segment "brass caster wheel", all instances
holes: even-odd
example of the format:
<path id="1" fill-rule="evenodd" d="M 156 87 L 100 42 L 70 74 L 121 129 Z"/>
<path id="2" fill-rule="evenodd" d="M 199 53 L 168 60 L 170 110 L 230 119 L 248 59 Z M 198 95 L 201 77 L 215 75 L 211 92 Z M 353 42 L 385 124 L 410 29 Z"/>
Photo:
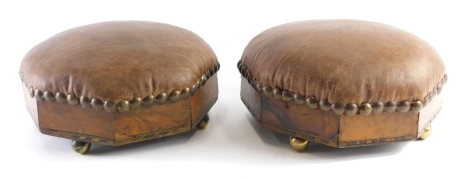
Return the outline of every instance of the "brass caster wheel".
<path id="1" fill-rule="evenodd" d="M 90 142 L 76 141 L 72 141 L 72 149 L 76 152 L 81 154 L 85 154 L 90 149 L 91 145 L 91 143 Z"/>
<path id="2" fill-rule="evenodd" d="M 205 129 L 208 124 L 209 120 L 209 118 L 207 114 L 206 114 L 202 120 L 198 123 L 196 127 L 199 129 Z"/>
<path id="3" fill-rule="evenodd" d="M 292 149 L 296 151 L 301 151 L 305 150 L 306 146 L 307 148 L 308 140 L 296 137 L 291 136 L 290 139 L 290 144 Z"/>
<path id="4" fill-rule="evenodd" d="M 427 126 L 425 130 L 421 135 L 419 138 L 420 140 L 424 140 L 430 136 L 432 132 L 432 128 L 430 124 L 429 126 Z"/>

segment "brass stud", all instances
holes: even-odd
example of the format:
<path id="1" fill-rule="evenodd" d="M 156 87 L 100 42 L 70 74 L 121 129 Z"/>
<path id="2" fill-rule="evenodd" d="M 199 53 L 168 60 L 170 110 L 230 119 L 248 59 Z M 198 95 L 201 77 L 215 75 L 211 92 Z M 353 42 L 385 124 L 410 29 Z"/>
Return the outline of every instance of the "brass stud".
<path id="1" fill-rule="evenodd" d="M 212 69 L 214 75 L 217 71 L 217 65 L 214 65 L 212 68 Z"/>
<path id="2" fill-rule="evenodd" d="M 398 104 L 394 101 L 388 101 L 388 102 L 384 104 L 384 111 L 390 113 L 395 112 L 397 105 L 395 104 Z"/>
<path id="3" fill-rule="evenodd" d="M 423 103 L 423 107 L 428 106 L 426 105 L 430 102 L 430 98 L 429 95 L 425 97 Z"/>
<path id="4" fill-rule="evenodd" d="M 411 106 L 411 111 L 413 111 L 415 113 L 419 113 L 423 106 L 422 102 L 420 101 L 415 101 Z"/>
<path id="5" fill-rule="evenodd" d="M 262 87 L 260 83 L 258 81 L 255 85 L 255 90 L 259 93 L 263 92 L 262 91 Z"/>
<path id="6" fill-rule="evenodd" d="M 291 136 L 290 139 L 290 144 L 292 149 L 296 151 L 301 151 L 305 150 L 308 144 L 308 140 L 296 137 Z"/>
<path id="7" fill-rule="evenodd" d="M 201 78 L 201 86 L 202 86 L 206 83 L 207 79 L 206 75 L 203 74 Z"/>
<path id="8" fill-rule="evenodd" d="M 157 95 L 156 99 L 156 103 L 160 105 L 165 103 L 167 102 L 169 97 L 168 96 L 166 93 L 162 93 L 158 95 Z"/>
<path id="9" fill-rule="evenodd" d="M 371 105 L 368 103 L 364 103 L 359 107 L 359 111 L 360 115 L 365 116 L 369 115 L 372 111 L 372 105 Z"/>
<path id="10" fill-rule="evenodd" d="M 237 63 L 238 70 L 239 68 L 240 70 L 241 66 L 242 61 L 240 59 Z"/>
<path id="11" fill-rule="evenodd" d="M 258 83 L 258 82 L 254 77 L 253 80 L 251 82 L 252 87 L 256 90 L 256 86 Z"/>
<path id="12" fill-rule="evenodd" d="M 207 72 L 205 74 L 207 78 L 208 80 L 211 76 L 209 71 L 205 71 Z"/>
<path id="13" fill-rule="evenodd" d="M 286 102 L 290 102 L 292 99 L 292 94 L 288 91 L 282 91 L 281 98 L 282 101 Z"/>
<path id="14" fill-rule="evenodd" d="M 31 87 L 29 88 L 28 89 L 28 90 L 30 97 L 34 97 L 34 91 L 32 87 Z"/>
<path id="15" fill-rule="evenodd" d="M 197 84 L 193 84 L 191 88 L 191 96 L 193 96 L 197 91 Z"/>
<path id="16" fill-rule="evenodd" d="M 331 108 L 331 104 L 327 101 L 329 100 L 324 99 L 322 100 L 320 100 L 319 103 L 320 109 L 321 109 L 326 112 L 328 112 Z"/>
<path id="17" fill-rule="evenodd" d="M 139 97 L 134 97 L 130 102 L 130 107 L 136 109 L 134 108 L 138 108 L 140 107 L 142 103 L 142 99 Z"/>
<path id="18" fill-rule="evenodd" d="M 316 109 L 318 106 L 318 100 L 314 97 L 309 97 L 305 99 L 306 105 L 308 108 L 312 109 Z"/>
<path id="19" fill-rule="evenodd" d="M 257 82 L 255 78 L 249 78 L 252 79 L 248 81 L 256 92 L 256 84 Z"/>
<path id="20" fill-rule="evenodd" d="M 358 108 L 356 104 L 352 103 L 348 103 L 345 107 L 345 114 L 348 116 L 352 116 L 357 114 Z"/>
<path id="21" fill-rule="evenodd" d="M 382 113 L 384 106 L 385 105 L 381 102 L 374 102 L 372 105 L 372 113 L 375 114 Z"/>
<path id="22" fill-rule="evenodd" d="M 244 66 L 243 65 L 240 69 L 240 72 L 243 77 L 247 78 L 247 75 L 246 70 Z"/>
<path id="23" fill-rule="evenodd" d="M 43 92 L 38 89 L 37 88 L 34 92 L 34 96 L 36 100 L 40 101 L 44 100 L 43 96 Z"/>
<path id="24" fill-rule="evenodd" d="M 209 67 L 211 68 L 207 71 L 210 73 L 210 76 L 213 76 L 215 72 L 213 71 L 213 67 Z"/>
<path id="25" fill-rule="evenodd" d="M 442 90 L 443 84 L 444 83 L 439 83 L 437 87 L 437 94 L 440 94 Z"/>
<path id="26" fill-rule="evenodd" d="M 44 97 L 46 101 L 50 102 L 54 102 L 55 100 L 55 96 L 52 92 L 48 91 L 45 91 L 43 95 L 43 97 Z"/>
<path id="27" fill-rule="evenodd" d="M 282 94 L 280 90 L 277 88 L 273 88 L 272 98 L 273 97 L 275 99 L 281 99 Z"/>
<path id="28" fill-rule="evenodd" d="M 196 82 L 197 90 L 199 90 L 201 88 L 202 84 L 201 80 L 199 78 Z"/>
<path id="29" fill-rule="evenodd" d="M 256 79 L 255 78 L 251 78 L 251 80 L 249 80 L 250 85 L 254 88 L 255 88 L 255 85 L 253 84 L 256 84 Z"/>
<path id="30" fill-rule="evenodd" d="M 89 107 L 91 106 L 91 102 L 89 98 L 85 96 L 81 96 L 80 99 L 80 104 L 81 104 L 83 108 Z M 59 94 L 64 96 L 63 100 L 64 98 L 64 104 L 66 100 L 65 95 L 66 94 L 60 93 L 62 94 Z M 59 99 L 62 99 L 62 97 L 59 98 L 57 97 L 58 95 L 56 95 L 56 98 L 59 102 Z"/>
<path id="31" fill-rule="evenodd" d="M 72 141 L 72 149 L 76 152 L 80 154 L 84 154 L 88 152 L 90 148 L 91 144 L 90 142 L 76 141 Z"/>
<path id="32" fill-rule="evenodd" d="M 103 109 L 103 103 L 100 99 L 96 98 L 93 98 L 91 101 L 91 105 L 94 109 L 99 110 Z"/>
<path id="33" fill-rule="evenodd" d="M 217 71 L 220 70 L 220 64 L 217 60 Z"/>
<path id="34" fill-rule="evenodd" d="M 189 98 L 191 94 L 191 92 L 190 88 L 187 87 L 183 89 L 181 93 L 181 99 L 184 100 Z"/>
<path id="35" fill-rule="evenodd" d="M 448 77 L 449 76 L 445 75 L 443 80 L 445 85 L 446 82 L 447 84 L 448 78 Z"/>
<path id="36" fill-rule="evenodd" d="M 337 102 L 333 104 L 332 103 L 331 110 L 337 115 L 342 115 L 345 109 L 344 110 L 344 106 L 341 102 Z"/>
<path id="37" fill-rule="evenodd" d="M 247 73 L 246 79 L 249 84 L 253 83 L 252 82 L 252 79 L 249 73 Z"/>
<path id="38" fill-rule="evenodd" d="M 78 98 L 73 94 L 68 94 L 67 97 L 67 102 L 71 105 L 78 105 L 79 103 Z"/>
<path id="39" fill-rule="evenodd" d="M 248 81 L 251 85 L 252 78 L 251 77 L 251 76 L 247 70 L 244 74 L 244 76 Z"/>
<path id="40" fill-rule="evenodd" d="M 116 110 L 116 106 L 114 102 L 115 101 L 110 100 L 108 100 L 104 102 L 104 107 L 105 111 L 110 112 L 108 113 L 112 113 Z"/>
<path id="41" fill-rule="evenodd" d="M 304 96 L 303 96 L 300 94 L 297 93 L 293 95 L 293 100 L 295 104 L 300 105 L 304 104 L 305 103 L 305 99 Z"/>
<path id="42" fill-rule="evenodd" d="M 57 102 L 63 103 L 67 102 L 67 98 L 65 94 L 63 93 L 56 93 L 55 97 Z"/>
<path id="43" fill-rule="evenodd" d="M 433 89 L 432 93 L 432 97 L 433 97 L 437 96 L 438 92 L 437 87 Z"/>
<path id="44" fill-rule="evenodd" d="M 408 112 L 410 109 L 410 103 L 407 101 L 400 101 L 397 105 L 397 109 L 398 111 L 403 113 L 404 112 Z"/>
<path id="45" fill-rule="evenodd" d="M 176 91 L 172 91 L 170 94 L 170 97 L 169 98 L 171 102 L 176 102 L 180 99 L 181 95 L 181 94 L 180 92 L 175 90 Z"/>
<path id="46" fill-rule="evenodd" d="M 273 89 L 269 86 L 263 86 L 262 89 L 263 96 L 264 95 L 267 97 L 271 97 L 272 93 L 273 93 Z"/>
<path id="47" fill-rule="evenodd" d="M 145 106 L 150 106 L 154 104 L 155 98 L 153 95 L 149 95 L 142 100 L 142 104 Z"/>
<path id="48" fill-rule="evenodd" d="M 130 106 L 130 105 L 129 101 L 125 100 L 122 100 L 118 102 L 117 107 L 118 111 L 123 112 L 125 112 L 129 110 Z"/>

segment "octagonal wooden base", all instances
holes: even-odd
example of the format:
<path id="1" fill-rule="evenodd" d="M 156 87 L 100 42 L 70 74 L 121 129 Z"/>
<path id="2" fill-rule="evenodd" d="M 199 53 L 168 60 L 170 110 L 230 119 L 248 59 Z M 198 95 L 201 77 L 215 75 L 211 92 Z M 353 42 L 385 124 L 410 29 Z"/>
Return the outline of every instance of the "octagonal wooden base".
<path id="1" fill-rule="evenodd" d="M 248 82 L 245 78 L 242 78 L 241 85 L 241 98 L 244 103 L 250 112 L 260 124 L 262 126 L 273 131 L 281 133 L 334 147 L 341 148 L 372 145 L 391 142 L 415 140 L 420 136 L 439 112 L 442 104 L 442 93 L 434 98 L 429 104 L 418 113 L 408 112 L 403 113 L 397 112 L 390 113 L 372 114 L 367 116 L 357 115 L 352 116 L 338 115 L 320 110 L 309 109 L 303 105 L 298 105 L 292 102 L 288 103 L 259 94 Z"/>
<path id="2" fill-rule="evenodd" d="M 217 101 L 218 91 L 217 75 L 215 74 L 192 96 L 188 99 L 161 105 L 154 105 L 147 107 L 142 107 L 124 112 L 117 111 L 110 113 L 103 110 L 96 110 L 92 108 L 82 108 L 80 105 L 74 106 L 67 104 L 62 104 L 57 102 L 37 101 L 30 96 L 25 86 L 23 85 L 26 105 L 28 110 L 39 129 L 44 134 L 80 141 L 96 143 L 107 145 L 122 145 L 176 134 L 189 131 L 194 128 L 204 117 L 215 103 Z"/>

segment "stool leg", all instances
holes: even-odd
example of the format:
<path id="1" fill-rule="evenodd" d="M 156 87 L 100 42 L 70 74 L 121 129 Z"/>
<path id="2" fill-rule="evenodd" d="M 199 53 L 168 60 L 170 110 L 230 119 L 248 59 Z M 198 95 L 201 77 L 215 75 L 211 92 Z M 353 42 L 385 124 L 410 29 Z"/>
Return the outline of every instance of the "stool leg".
<path id="1" fill-rule="evenodd" d="M 297 151 L 301 151 L 305 150 L 306 146 L 307 148 L 308 140 L 296 137 L 291 136 L 290 139 L 290 144 L 293 150 Z"/>
<path id="2" fill-rule="evenodd" d="M 198 123 L 196 127 L 199 129 L 205 129 L 208 124 L 209 120 L 209 118 L 207 114 L 206 114 L 202 120 Z"/>
<path id="3" fill-rule="evenodd" d="M 76 141 L 73 140 L 72 143 L 72 149 L 76 152 L 81 154 L 85 154 L 90 149 L 91 145 L 91 143 L 90 142 Z"/>
<path id="4" fill-rule="evenodd" d="M 421 135 L 419 138 L 420 140 L 424 140 L 430 136 L 432 132 L 432 128 L 430 124 L 429 126 L 427 126 L 425 130 Z"/>

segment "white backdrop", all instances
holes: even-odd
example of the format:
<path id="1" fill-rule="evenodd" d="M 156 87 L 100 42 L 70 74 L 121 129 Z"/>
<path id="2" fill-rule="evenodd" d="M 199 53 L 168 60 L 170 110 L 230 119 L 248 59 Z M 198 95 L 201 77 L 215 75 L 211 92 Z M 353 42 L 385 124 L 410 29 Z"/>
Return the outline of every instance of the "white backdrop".
<path id="1" fill-rule="evenodd" d="M 113 1 L 101 1 L 53 2 L 43 1 L 28 1 L 0 2 L 0 56 L 2 61 L 0 75 L 2 84 L 0 89 L 2 118 L 0 134 L 2 141 L 0 149 L 0 170 L 3 177 L 10 175 L 55 178 L 95 178 L 100 176 L 114 178 L 157 178 L 188 177 L 231 178 L 280 177 L 307 178 L 330 177 L 394 178 L 401 177 L 426 178 L 430 177 L 469 178 L 467 162 L 470 158 L 468 151 L 469 104 L 468 71 L 470 33 L 470 6 L 463 2 L 393 1 L 388 2 L 360 1 L 349 2 L 333 1 L 302 2 L 293 0 L 281 2 L 262 1 L 173 1 L 169 2 Z M 288 143 L 288 136 L 277 134 L 262 128 L 255 122 L 241 101 L 239 95 L 240 77 L 236 65 L 247 43 L 260 32 L 275 25 L 307 19 L 359 19 L 379 22 L 392 25 L 415 34 L 430 43 L 440 54 L 446 64 L 449 80 L 444 89 L 444 106 L 433 124 L 433 134 L 428 140 L 389 144 L 376 146 L 344 149 L 338 149 L 311 143 L 306 151 L 301 153 L 292 152 Z M 117 147 L 93 145 L 88 155 L 79 155 L 70 149 L 70 140 L 43 135 L 37 129 L 24 106 L 20 79 L 18 73 L 21 59 L 33 46 L 61 31 L 81 25 L 112 20 L 142 20 L 168 23 L 191 30 L 203 38 L 214 50 L 221 64 L 219 75 L 219 99 L 209 114 L 211 121 L 206 129 L 154 140 Z"/>

